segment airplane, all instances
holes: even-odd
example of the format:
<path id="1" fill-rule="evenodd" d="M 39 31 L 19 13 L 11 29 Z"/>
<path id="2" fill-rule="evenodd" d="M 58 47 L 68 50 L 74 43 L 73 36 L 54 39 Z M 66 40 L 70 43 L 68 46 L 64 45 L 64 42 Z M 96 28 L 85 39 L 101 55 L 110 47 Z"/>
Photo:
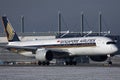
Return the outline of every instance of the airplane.
<path id="1" fill-rule="evenodd" d="M 65 61 L 66 65 L 75 65 L 77 64 L 75 60 L 74 62 L 74 58 L 77 56 L 85 55 L 90 57 L 90 59 L 94 61 L 101 62 L 107 60 L 109 57 L 110 59 L 112 54 L 113 55 L 118 51 L 118 47 L 116 46 L 116 42 L 113 40 L 107 37 L 101 36 L 83 37 L 68 38 L 64 38 L 48 39 L 44 40 L 26 41 L 20 41 L 20 40 L 16 33 L 11 24 L 6 16 L 2 16 L 2 21 L 4 28 L 5 31 L 7 36 L 8 44 L 4 46 L 0 46 L 10 51 L 21 54 L 22 55 L 34 58 L 37 60 L 38 60 L 38 65 L 49 65 L 51 60 L 56 59 L 58 59 L 65 58 L 70 59 Z M 112 64 L 111 58 L 110 60 L 109 58 L 109 63 Z"/>

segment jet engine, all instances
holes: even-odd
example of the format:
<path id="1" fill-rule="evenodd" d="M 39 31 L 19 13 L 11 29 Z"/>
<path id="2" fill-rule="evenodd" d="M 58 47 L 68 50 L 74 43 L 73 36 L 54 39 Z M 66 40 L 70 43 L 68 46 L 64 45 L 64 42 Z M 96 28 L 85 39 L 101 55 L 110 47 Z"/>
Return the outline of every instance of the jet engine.
<path id="1" fill-rule="evenodd" d="M 90 59 L 94 61 L 101 62 L 107 60 L 107 55 L 98 55 L 96 56 L 90 56 Z"/>
<path id="2" fill-rule="evenodd" d="M 53 55 L 52 51 L 44 49 L 40 49 L 36 50 L 36 53 L 35 58 L 40 61 L 51 61 L 53 59 Z"/>

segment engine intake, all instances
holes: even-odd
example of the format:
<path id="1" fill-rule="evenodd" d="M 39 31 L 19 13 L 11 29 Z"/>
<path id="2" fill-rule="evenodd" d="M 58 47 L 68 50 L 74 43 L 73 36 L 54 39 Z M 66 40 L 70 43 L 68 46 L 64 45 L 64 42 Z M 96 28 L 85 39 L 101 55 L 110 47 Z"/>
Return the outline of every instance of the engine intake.
<path id="1" fill-rule="evenodd" d="M 37 51 L 36 49 L 36 53 L 35 57 L 37 60 L 44 61 L 51 61 L 53 59 L 53 55 L 52 51 L 44 49 L 38 49 Z"/>

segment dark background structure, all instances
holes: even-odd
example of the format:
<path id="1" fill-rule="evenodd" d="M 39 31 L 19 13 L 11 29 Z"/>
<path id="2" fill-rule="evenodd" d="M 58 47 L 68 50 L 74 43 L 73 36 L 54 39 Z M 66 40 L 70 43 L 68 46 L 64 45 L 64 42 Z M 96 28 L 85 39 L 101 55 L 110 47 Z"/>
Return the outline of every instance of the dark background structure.
<path id="1" fill-rule="evenodd" d="M 76 32 L 79 32 L 81 23 L 80 24 L 81 16 L 81 12 L 83 12 L 85 16 L 84 23 L 85 31 L 90 31 L 90 30 L 94 31 L 98 31 L 99 21 L 98 19 L 100 10 L 102 14 L 102 26 L 104 31 L 108 31 L 109 30 L 113 33 L 111 34 L 115 34 L 119 35 L 120 33 L 120 9 L 119 11 L 120 5 L 119 6 L 120 2 L 119 0 L 0 0 L 0 15 L 7 15 L 13 26 L 17 32 L 21 32 L 21 16 L 24 16 L 25 20 L 25 32 L 44 32 L 53 31 L 57 31 L 58 23 L 58 11 L 61 11 L 62 17 L 63 17 L 62 22 L 62 30 L 68 30 Z M 0 22 L 0 32 L 3 32 L 2 26 Z"/>

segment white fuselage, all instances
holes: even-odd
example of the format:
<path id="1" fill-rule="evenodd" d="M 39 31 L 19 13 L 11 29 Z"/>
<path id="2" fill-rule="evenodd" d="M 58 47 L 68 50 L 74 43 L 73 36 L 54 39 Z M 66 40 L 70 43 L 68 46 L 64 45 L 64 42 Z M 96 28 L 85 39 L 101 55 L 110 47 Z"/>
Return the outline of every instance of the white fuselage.
<path id="1" fill-rule="evenodd" d="M 106 55 L 116 53 L 114 52 L 118 51 L 118 49 L 114 43 L 113 40 L 109 39 L 111 38 L 103 37 L 79 37 L 75 38 L 62 38 L 47 40 L 43 40 L 37 41 L 39 40 L 33 41 L 17 42 L 9 42 L 9 44 L 7 45 L 12 46 L 22 46 L 27 47 L 25 46 L 30 47 L 37 47 L 39 50 L 39 48 L 52 49 L 60 50 L 68 52 L 70 56 L 85 55 Z M 20 53 L 27 56 L 33 56 L 33 54 L 28 52 L 28 54 L 26 53 Z"/>

